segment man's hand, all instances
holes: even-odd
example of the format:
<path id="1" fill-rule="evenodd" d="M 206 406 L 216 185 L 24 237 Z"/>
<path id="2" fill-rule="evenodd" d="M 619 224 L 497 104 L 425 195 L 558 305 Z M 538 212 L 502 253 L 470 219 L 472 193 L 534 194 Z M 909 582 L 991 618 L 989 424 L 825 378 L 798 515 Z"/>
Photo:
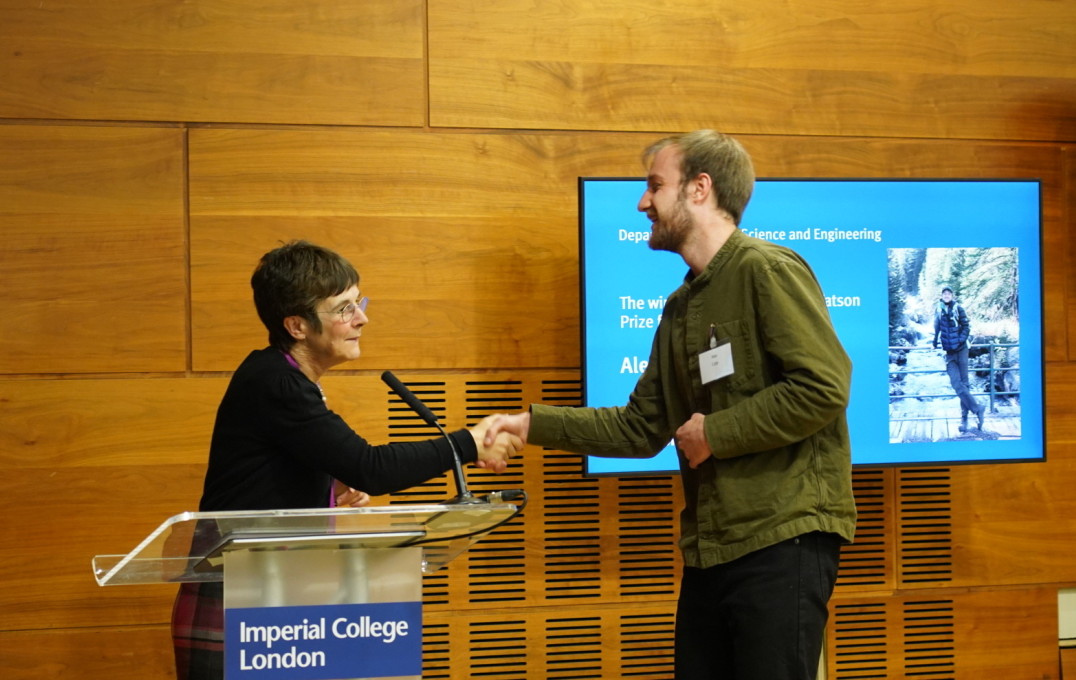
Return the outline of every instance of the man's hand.
<path id="1" fill-rule="evenodd" d="M 691 468 L 695 469 L 713 455 L 705 436 L 704 425 L 704 414 L 696 413 L 675 432 L 675 438 L 678 449 L 682 451 Z"/>
<path id="2" fill-rule="evenodd" d="M 494 430 L 493 426 L 503 416 L 491 415 L 479 422 L 470 432 L 474 438 L 478 453 L 478 459 L 474 466 L 498 473 L 502 472 L 507 468 L 508 462 L 512 455 L 523 449 L 525 441 L 511 431 L 502 429 Z"/>
<path id="3" fill-rule="evenodd" d="M 515 415 L 499 414 L 491 417 L 493 419 L 485 434 L 485 445 L 491 445 L 495 437 L 504 432 L 510 433 L 519 439 L 522 443 L 526 445 L 530 422 L 530 411 L 525 411 Z"/>

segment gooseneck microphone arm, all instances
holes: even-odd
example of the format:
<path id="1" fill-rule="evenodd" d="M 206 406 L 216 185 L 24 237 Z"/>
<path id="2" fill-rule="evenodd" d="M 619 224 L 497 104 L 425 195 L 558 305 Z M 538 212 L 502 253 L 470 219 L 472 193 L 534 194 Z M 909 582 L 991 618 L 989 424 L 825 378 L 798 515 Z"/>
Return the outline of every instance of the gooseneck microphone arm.
<path id="1" fill-rule="evenodd" d="M 391 389 L 400 398 L 417 414 L 428 424 L 434 427 L 448 440 L 454 459 L 454 474 L 458 495 L 447 503 L 452 504 L 484 503 L 485 501 L 477 498 L 468 490 L 463 468 L 461 456 L 456 443 L 440 424 L 436 416 L 427 405 L 426 405 L 389 371 L 382 372 L 381 378 Z"/>

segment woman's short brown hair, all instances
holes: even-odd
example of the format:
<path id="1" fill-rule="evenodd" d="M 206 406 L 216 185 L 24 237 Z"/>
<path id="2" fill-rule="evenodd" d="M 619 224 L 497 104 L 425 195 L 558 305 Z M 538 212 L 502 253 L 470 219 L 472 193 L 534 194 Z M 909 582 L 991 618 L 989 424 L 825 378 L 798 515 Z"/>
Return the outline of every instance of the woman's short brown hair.
<path id="1" fill-rule="evenodd" d="M 302 240 L 294 240 L 264 254 L 251 276 L 254 301 L 258 315 L 269 332 L 269 344 L 287 352 L 296 341 L 285 329 L 283 322 L 288 316 L 300 316 L 307 320 L 315 330 L 320 331 L 321 323 L 316 307 L 322 300 L 340 294 L 359 282 L 359 274 L 347 260 L 333 251 Z"/>

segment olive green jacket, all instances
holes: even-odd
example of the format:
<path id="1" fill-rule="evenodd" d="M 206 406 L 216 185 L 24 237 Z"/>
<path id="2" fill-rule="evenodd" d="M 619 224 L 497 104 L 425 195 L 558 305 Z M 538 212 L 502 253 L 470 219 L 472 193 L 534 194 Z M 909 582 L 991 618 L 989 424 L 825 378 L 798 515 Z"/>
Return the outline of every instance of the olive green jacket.
<path id="1" fill-rule="evenodd" d="M 854 533 L 856 512 L 851 487 L 850 445 L 845 414 L 850 388 L 851 364 L 832 327 L 820 286 L 806 262 L 790 249 L 754 238 L 737 229 L 699 276 L 690 276 L 668 299 L 654 339 L 649 362 L 625 406 L 593 409 L 532 405 L 529 443 L 602 457 L 651 457 L 667 445 L 677 429 L 696 412 L 705 414 L 705 433 L 714 456 L 692 470 L 680 456 L 685 505 L 681 518 L 681 547 L 686 565 L 703 568 L 727 562 L 764 547 L 814 530 L 836 533 L 850 541 Z M 711 324 L 718 340 L 731 340 L 734 374 L 703 386 L 699 369 L 699 354 L 710 347 Z"/>

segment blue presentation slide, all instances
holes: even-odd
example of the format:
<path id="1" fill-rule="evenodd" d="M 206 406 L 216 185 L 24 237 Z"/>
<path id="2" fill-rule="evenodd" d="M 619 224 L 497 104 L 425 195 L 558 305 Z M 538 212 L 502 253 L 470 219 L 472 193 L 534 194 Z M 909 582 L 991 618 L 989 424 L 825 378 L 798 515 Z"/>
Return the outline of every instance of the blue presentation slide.
<path id="1" fill-rule="evenodd" d="M 1043 459 L 1044 453 L 1040 183 L 1034 180 L 871 180 L 759 179 L 741 226 L 746 233 L 792 248 L 805 258 L 817 275 L 835 328 L 854 365 L 848 417 L 855 465 L 903 465 Z M 666 297 L 681 285 L 688 269 L 678 255 L 649 249 L 650 221 L 635 209 L 646 184 L 642 178 L 581 178 L 580 205 L 584 391 L 587 406 L 623 406 L 646 364 Z M 945 353 L 933 347 L 934 327 L 942 285 L 952 287 L 971 324 L 971 393 L 990 410 L 982 429 L 962 423 L 960 404 L 946 372 Z M 586 458 L 587 474 L 654 474 L 680 470 L 672 445 L 651 459 Z"/>

